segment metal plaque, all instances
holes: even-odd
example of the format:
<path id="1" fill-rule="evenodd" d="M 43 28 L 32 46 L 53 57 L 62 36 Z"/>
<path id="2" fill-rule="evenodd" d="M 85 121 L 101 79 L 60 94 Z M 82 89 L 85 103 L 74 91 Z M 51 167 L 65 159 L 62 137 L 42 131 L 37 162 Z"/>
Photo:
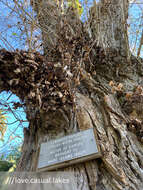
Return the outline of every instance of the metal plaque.
<path id="1" fill-rule="evenodd" d="M 98 148 L 95 137 L 94 129 L 90 129 L 83 131 L 67 136 L 41 144 L 40 153 L 39 155 L 38 168 L 39 169 L 47 167 L 47 168 L 55 165 L 55 167 L 51 167 L 51 168 L 55 168 L 61 165 L 62 166 L 68 165 L 71 164 L 85 160 L 92 158 L 98 157 L 100 156 Z"/>

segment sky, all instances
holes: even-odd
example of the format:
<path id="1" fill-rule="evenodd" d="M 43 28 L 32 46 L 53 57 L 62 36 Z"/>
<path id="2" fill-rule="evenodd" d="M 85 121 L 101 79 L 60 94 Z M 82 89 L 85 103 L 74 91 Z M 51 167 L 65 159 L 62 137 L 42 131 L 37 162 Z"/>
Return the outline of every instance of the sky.
<path id="1" fill-rule="evenodd" d="M 0 48 L 5 48 L 10 51 L 18 48 L 19 49 L 26 49 L 25 40 L 26 36 L 24 35 L 20 36 L 21 32 L 23 26 L 20 23 L 17 13 L 14 13 L 12 9 L 9 8 L 2 3 L 2 1 L 6 3 L 7 0 L 0 0 Z M 8 125 L 7 130 L 4 137 L 4 142 L 0 142 L 0 156 L 3 154 L 8 154 L 12 151 L 14 147 L 19 146 L 20 146 L 23 141 L 23 128 L 28 126 L 28 122 L 15 122 L 16 120 L 13 114 L 7 111 L 7 117 L 8 123 L 14 123 Z M 134 45 L 136 41 L 137 46 L 139 43 L 140 35 L 141 31 L 139 31 L 138 37 L 136 40 L 136 32 L 141 24 L 143 27 L 143 21 L 138 18 L 141 18 L 141 13 L 143 17 L 143 4 L 136 4 L 135 4 L 130 7 L 129 12 L 129 18 L 128 23 L 134 23 L 130 25 L 130 32 L 131 34 L 129 39 L 131 48 L 134 49 Z M 0 102 L 2 102 L 6 101 L 10 106 L 12 110 L 12 103 L 10 102 L 16 102 L 20 101 L 18 97 L 14 95 L 11 95 L 11 92 L 8 93 L 4 92 L 0 94 Z M 13 112 L 17 115 L 17 117 L 21 119 L 26 121 L 26 115 L 23 109 L 19 109 Z M 92 5 L 93 0 L 88 0 L 88 4 Z M 11 7 L 13 7 L 13 2 L 12 0 L 8 2 L 11 2 Z M 138 3 L 141 3 L 141 1 L 138 1 Z M 9 96 L 10 96 L 9 100 L 7 100 Z M 142 52 L 142 57 L 143 55 L 143 50 Z M 82 0 L 82 4 L 84 4 L 83 2 Z M 0 104 L 0 108 L 2 108 L 1 106 Z"/>
<path id="2" fill-rule="evenodd" d="M 26 115 L 23 109 L 22 108 L 20 109 L 14 110 L 12 104 L 13 106 L 13 102 L 20 102 L 19 98 L 15 95 L 10 92 L 8 93 L 4 91 L 0 94 L 0 108 L 2 108 L 4 109 L 6 113 L 7 121 L 8 124 L 6 132 L 4 136 L 4 142 L 0 141 L 0 158 L 2 154 L 3 155 L 7 155 L 17 147 L 17 148 L 22 145 L 23 139 L 23 129 L 24 127 L 28 127 L 28 123 L 26 119 Z M 1 104 L 6 102 L 9 107 L 6 107 L 2 106 Z M 13 111 L 7 111 L 8 108 L 9 108 Z M 17 121 L 20 120 L 24 120 L 24 122 Z M 18 120 L 17 119 L 18 117 Z"/>

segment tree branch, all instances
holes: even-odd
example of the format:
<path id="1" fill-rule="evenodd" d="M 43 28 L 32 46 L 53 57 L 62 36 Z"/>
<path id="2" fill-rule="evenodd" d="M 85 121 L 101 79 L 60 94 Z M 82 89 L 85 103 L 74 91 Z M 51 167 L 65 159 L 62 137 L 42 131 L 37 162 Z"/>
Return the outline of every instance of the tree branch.
<path id="1" fill-rule="evenodd" d="M 11 91 L 18 96 L 22 100 L 24 100 L 25 96 L 27 96 L 30 92 L 33 87 L 34 89 L 34 80 L 36 76 L 37 74 L 38 76 L 38 69 L 39 71 L 41 65 L 43 62 L 43 57 L 39 54 L 38 56 L 38 53 L 29 54 L 28 52 L 21 51 L 11 52 L 5 50 L 5 49 L 1 49 L 3 50 L 0 50 L 0 91 Z"/>
<path id="2" fill-rule="evenodd" d="M 111 49 L 109 48 L 115 49 L 121 52 L 122 55 L 127 56 L 128 54 L 128 43 L 127 28 L 128 8 L 129 4 L 128 0 L 103 0 L 98 3 L 94 5 L 96 7 L 91 8 L 91 13 L 90 13 L 92 18 L 91 23 L 91 28 L 92 34 L 97 40 L 99 45 L 103 47 L 105 48 L 103 49 Z"/>
<path id="3" fill-rule="evenodd" d="M 143 44 L 143 29 L 142 31 L 141 38 L 138 50 L 137 55 L 138 58 L 140 56 L 141 48 Z"/>

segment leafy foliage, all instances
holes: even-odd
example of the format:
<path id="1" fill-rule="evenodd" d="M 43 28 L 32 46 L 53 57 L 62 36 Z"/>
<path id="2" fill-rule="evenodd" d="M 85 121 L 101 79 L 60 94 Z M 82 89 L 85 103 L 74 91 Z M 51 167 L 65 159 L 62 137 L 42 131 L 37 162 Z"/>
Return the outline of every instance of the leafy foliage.
<path id="1" fill-rule="evenodd" d="M 5 170 L 5 172 L 9 170 L 13 165 L 13 164 L 7 161 L 3 161 L 5 160 L 1 161 L 0 162 L 0 172 L 4 172 Z"/>
<path id="2" fill-rule="evenodd" d="M 13 149 L 13 152 L 9 154 L 5 159 L 2 154 L 1 158 L 0 156 L 0 172 L 9 171 L 9 172 L 13 172 L 15 170 L 17 162 L 18 162 L 21 155 L 21 149 L 19 146 L 17 149 L 16 147 L 14 151 Z"/>
<path id="3" fill-rule="evenodd" d="M 6 123 L 7 119 L 5 114 L 4 114 L 2 110 L 0 110 L 0 140 L 2 140 L 7 127 Z"/>
<path id="4" fill-rule="evenodd" d="M 8 158 L 8 160 L 12 165 L 9 170 L 9 172 L 11 172 L 15 171 L 16 167 L 16 165 L 18 162 L 20 158 L 21 154 L 21 147 L 16 148 L 10 155 L 9 153 L 7 160 Z"/>
<path id="5" fill-rule="evenodd" d="M 83 8 L 79 0 L 73 0 L 75 1 L 71 0 L 68 0 L 68 4 L 70 8 L 71 6 L 75 11 L 76 9 L 77 14 L 80 16 L 81 16 L 83 12 Z"/>

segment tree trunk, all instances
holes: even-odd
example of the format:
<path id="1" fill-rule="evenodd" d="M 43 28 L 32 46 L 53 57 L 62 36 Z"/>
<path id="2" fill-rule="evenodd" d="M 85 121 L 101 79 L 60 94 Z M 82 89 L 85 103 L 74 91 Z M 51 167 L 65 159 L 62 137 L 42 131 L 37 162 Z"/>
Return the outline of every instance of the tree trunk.
<path id="1" fill-rule="evenodd" d="M 107 30 L 106 43 L 108 38 L 110 54 L 106 54 L 106 52 L 103 48 L 99 48 L 96 43 L 91 40 L 83 29 L 81 23 L 81 29 L 78 35 L 71 30 L 69 26 L 65 24 L 61 30 L 56 48 L 56 53 L 46 58 L 36 53 L 30 55 L 25 52 L 21 52 L 11 53 L 1 49 L 0 56 L 0 71 L 2 71 L 0 84 L 1 90 L 10 90 L 19 96 L 24 102 L 29 123 L 29 128 L 24 130 L 24 143 L 22 149 L 22 155 L 17 167 L 17 171 L 36 171 L 37 168 L 38 154 L 41 143 L 93 127 L 96 131 L 98 140 L 102 155 L 100 158 L 63 168 L 59 171 L 71 171 L 75 173 L 76 179 L 77 189 L 88 190 L 141 190 L 143 187 L 143 139 L 142 135 L 143 119 L 143 86 L 142 82 L 143 60 L 138 60 L 132 56 L 129 63 L 125 54 L 120 54 L 119 48 L 126 50 L 120 40 L 124 41 L 123 36 L 119 35 L 119 41 L 109 36 L 110 30 Z M 56 61 L 51 62 L 51 56 L 56 56 Z M 123 46 L 119 47 L 120 42 Z M 116 45 L 111 48 L 113 44 Z"/>
<path id="2" fill-rule="evenodd" d="M 57 4 L 56 1 L 44 0 L 31 0 L 31 4 L 33 7 L 33 8 L 37 14 L 37 17 L 42 34 L 43 46 L 44 51 L 45 55 L 49 53 L 49 51 L 50 51 L 55 47 L 57 43 L 58 33 L 59 30 L 58 30 L 60 23 L 60 9 L 59 9 Z"/>
<path id="3" fill-rule="evenodd" d="M 104 189 L 107 190 L 126 189 L 141 190 L 143 186 L 143 175 L 142 171 L 143 167 L 143 154 L 141 133 L 142 124 L 139 123 L 141 122 L 131 123 L 137 120 L 131 120 L 123 111 L 116 96 L 112 94 L 105 89 L 109 82 L 108 80 L 104 79 L 104 83 L 99 81 L 96 83 L 97 77 L 96 80 L 90 79 L 82 83 L 79 88 L 82 88 L 75 95 L 75 101 L 76 105 L 75 112 L 71 107 L 61 108 L 59 110 L 47 112 L 43 115 L 41 114 L 39 119 L 35 116 L 34 120 L 30 121 L 30 126 L 29 131 L 26 131 L 24 138 L 24 142 L 21 160 L 17 168 L 18 171 L 36 171 L 38 155 L 38 151 L 41 143 L 67 135 L 77 131 L 80 131 L 91 128 L 95 128 L 97 133 L 98 139 L 102 154 L 101 158 L 64 168 L 58 171 L 73 171 L 77 177 L 77 189 L 92 190 L 100 190 Z M 132 107 L 130 111 L 134 112 Z"/>
<path id="4" fill-rule="evenodd" d="M 90 14 L 91 14 L 90 20 L 91 24 L 91 31 L 93 38 L 97 41 L 99 45 L 110 51 L 111 48 L 121 52 L 119 53 L 126 56 L 129 56 L 129 48 L 127 30 L 127 23 L 128 13 L 129 1 L 127 0 L 101 0 L 91 8 Z"/>

